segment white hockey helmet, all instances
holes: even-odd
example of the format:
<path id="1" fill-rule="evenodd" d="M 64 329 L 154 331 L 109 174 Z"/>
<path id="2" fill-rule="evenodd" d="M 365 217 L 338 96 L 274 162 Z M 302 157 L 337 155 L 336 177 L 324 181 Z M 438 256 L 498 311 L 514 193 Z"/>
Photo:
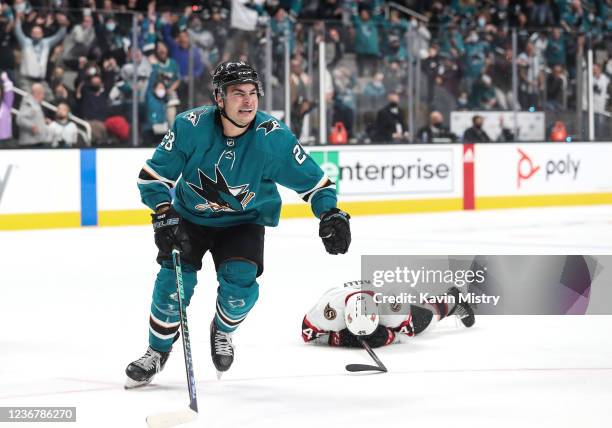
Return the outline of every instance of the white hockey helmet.
<path id="1" fill-rule="evenodd" d="M 347 296 L 345 303 L 345 322 L 347 327 L 351 333 L 357 336 L 367 336 L 373 334 L 379 323 L 378 305 L 370 294 L 365 292 L 357 292 Z"/>

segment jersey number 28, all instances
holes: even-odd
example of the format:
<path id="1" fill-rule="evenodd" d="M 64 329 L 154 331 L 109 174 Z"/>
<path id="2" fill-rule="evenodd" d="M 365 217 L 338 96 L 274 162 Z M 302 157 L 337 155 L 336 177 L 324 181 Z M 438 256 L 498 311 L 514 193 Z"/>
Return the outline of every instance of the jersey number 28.
<path id="1" fill-rule="evenodd" d="M 300 144 L 299 143 L 294 146 L 293 151 L 294 157 L 299 165 L 303 164 L 303 163 L 306 159 L 307 156 Z"/>

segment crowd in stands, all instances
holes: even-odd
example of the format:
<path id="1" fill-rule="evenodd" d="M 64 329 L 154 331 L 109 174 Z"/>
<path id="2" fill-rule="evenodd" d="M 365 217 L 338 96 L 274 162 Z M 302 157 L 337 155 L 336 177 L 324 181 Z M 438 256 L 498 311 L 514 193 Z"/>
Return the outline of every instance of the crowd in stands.
<path id="1" fill-rule="evenodd" d="M 165 134 L 177 113 L 193 105 L 211 103 L 211 72 L 221 60 L 244 59 L 254 64 L 265 78 L 265 32 L 269 29 L 272 45 L 271 93 L 273 110 L 283 110 L 285 81 L 290 82 L 291 127 L 304 142 L 317 133 L 318 87 L 324 87 L 329 140 L 337 142 L 410 142 L 460 141 L 464 138 L 448 131 L 452 111 L 496 111 L 501 110 L 546 111 L 552 122 L 586 111 L 586 81 L 578 55 L 589 37 L 596 52 L 593 81 L 596 137 L 610 138 L 610 77 L 612 73 L 612 0 L 395 0 L 400 8 L 390 7 L 382 0 L 215 0 L 159 2 L 144 0 L 15 0 L 0 2 L 0 99 L 0 145 L 56 147 L 82 145 L 84 139 L 71 118 L 81 118 L 90 128 L 94 144 L 130 144 L 133 110 L 138 113 L 138 145 L 154 145 Z M 310 36 L 325 44 L 327 76 L 318 82 L 316 54 L 308 65 L 308 41 Z M 409 107 L 408 69 L 419 68 L 412 77 L 416 96 Z M 513 100 L 512 79 L 514 60 L 518 71 L 518 98 Z M 500 123 L 500 141 L 513 140 L 512 130 Z M 285 44 L 289 45 L 290 63 L 288 81 L 284 73 Z M 409 131 L 407 108 L 414 108 L 414 136 Z M 469 139 L 478 134 L 479 115 L 475 115 Z M 513 58 L 512 33 L 517 35 L 517 56 Z M 410 8 L 416 14 L 405 14 L 400 7 Z"/>

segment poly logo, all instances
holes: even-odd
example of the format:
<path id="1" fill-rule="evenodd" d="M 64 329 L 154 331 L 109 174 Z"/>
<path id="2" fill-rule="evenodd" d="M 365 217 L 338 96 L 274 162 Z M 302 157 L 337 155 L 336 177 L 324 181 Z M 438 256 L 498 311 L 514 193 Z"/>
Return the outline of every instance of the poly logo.
<path id="1" fill-rule="evenodd" d="M 527 180 L 537 173 L 540 168 L 539 166 L 535 166 L 531 158 L 524 152 L 520 149 L 517 149 L 519 153 L 520 157 L 517 167 L 517 187 L 520 188 L 523 180 Z"/>
<path id="2" fill-rule="evenodd" d="M 570 181 L 574 181 L 577 179 L 581 163 L 581 158 L 576 159 L 568 152 L 564 157 L 560 158 L 546 160 L 543 164 L 544 165 L 543 172 L 546 182 L 555 179 L 565 179 L 565 182 Z M 517 187 L 520 188 L 522 183 L 532 177 L 541 169 L 539 165 L 535 165 L 530 156 L 520 149 L 517 149 L 520 156 L 517 167 Z"/>

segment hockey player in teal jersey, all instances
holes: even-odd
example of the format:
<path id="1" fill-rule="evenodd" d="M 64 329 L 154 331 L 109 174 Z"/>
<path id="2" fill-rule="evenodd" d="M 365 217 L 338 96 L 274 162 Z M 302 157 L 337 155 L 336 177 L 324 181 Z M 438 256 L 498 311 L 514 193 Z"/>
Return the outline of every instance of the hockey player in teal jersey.
<path id="1" fill-rule="evenodd" d="M 197 281 L 196 272 L 201 269 L 203 255 L 209 250 L 214 260 L 218 282 L 216 312 L 211 325 L 211 357 L 218 372 L 228 371 L 235 355 L 230 335 L 243 321 L 257 300 L 259 286 L 256 279 L 263 271 L 264 230 L 266 226 L 277 226 L 282 202 L 275 184 L 293 189 L 310 205 L 315 216 L 320 219 L 319 234 L 327 251 L 331 254 L 346 253 L 351 240 L 348 214 L 338 209 L 334 184 L 305 152 L 286 125 L 267 114 L 258 111 L 258 101 L 263 92 L 257 73 L 249 64 L 242 62 L 227 62 L 218 66 L 212 76 L 216 106 L 203 106 L 179 114 L 172 127 L 140 172 L 138 184 L 143 202 L 154 211 L 152 219 L 158 253 L 157 260 L 161 267 L 154 286 L 149 325 L 149 347 L 144 356 L 128 365 L 126 388 L 146 385 L 165 365 L 174 341 L 178 338 L 179 316 L 171 252 L 174 247 L 181 251 L 186 305 L 190 302 Z M 175 189 L 174 200 L 171 197 L 170 189 Z"/>

